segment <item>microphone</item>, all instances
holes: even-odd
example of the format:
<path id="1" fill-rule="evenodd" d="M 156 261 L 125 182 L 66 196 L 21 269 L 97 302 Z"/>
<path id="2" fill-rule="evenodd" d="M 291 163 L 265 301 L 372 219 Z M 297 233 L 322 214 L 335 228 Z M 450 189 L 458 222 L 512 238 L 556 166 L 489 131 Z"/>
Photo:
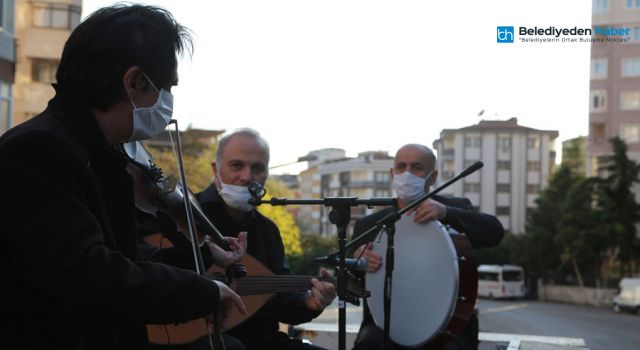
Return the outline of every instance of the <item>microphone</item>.
<path id="1" fill-rule="evenodd" d="M 257 206 L 261 204 L 261 198 L 263 198 L 266 194 L 266 190 L 264 186 L 263 186 L 259 183 L 255 181 L 251 183 L 250 183 L 248 187 L 248 190 L 251 196 L 251 197 L 248 201 L 249 205 Z"/>
<path id="2" fill-rule="evenodd" d="M 472 173 L 478 170 L 484 166 L 482 165 L 484 165 L 482 161 L 477 161 L 465 169 L 460 173 L 460 176 L 463 177 L 467 176 Z"/>
<path id="3" fill-rule="evenodd" d="M 354 259 L 352 258 L 345 258 L 345 268 L 352 271 L 359 272 L 366 272 L 366 268 L 367 262 L 365 258 Z M 331 266 L 338 267 L 340 263 L 339 258 L 335 256 L 325 256 L 321 257 L 313 258 L 312 260 L 320 263 L 321 264 Z"/>
<path id="4" fill-rule="evenodd" d="M 260 183 L 253 181 L 248 187 L 248 189 L 250 193 L 253 198 L 259 199 L 263 198 L 266 194 L 266 190 L 264 186 L 263 187 Z"/>

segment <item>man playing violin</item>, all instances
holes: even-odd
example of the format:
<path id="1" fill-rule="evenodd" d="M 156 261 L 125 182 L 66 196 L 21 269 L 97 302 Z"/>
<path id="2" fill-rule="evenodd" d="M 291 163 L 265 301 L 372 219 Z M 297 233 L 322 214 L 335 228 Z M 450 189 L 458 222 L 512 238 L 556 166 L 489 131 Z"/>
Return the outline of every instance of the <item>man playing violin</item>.
<path id="1" fill-rule="evenodd" d="M 118 5 L 99 10 L 90 16 L 74 30 L 65 45 L 56 76 L 55 95 L 44 112 L 31 120 L 10 130 L 0 138 L 0 197 L 7 201 L 0 214 L 0 270 L 3 277 L 4 297 L 0 303 L 0 332 L 4 349 L 147 349 L 146 324 L 183 322 L 215 313 L 232 304 L 241 311 L 245 311 L 241 299 L 228 287 L 192 272 L 194 259 L 176 250 L 159 250 L 149 256 L 182 268 L 152 261 L 143 261 L 135 224 L 132 179 L 125 169 L 128 160 L 115 150 L 119 143 L 150 138 L 164 129 L 171 119 L 173 97 L 170 92 L 172 86 L 177 84 L 177 54 L 190 47 L 190 39 L 186 29 L 176 22 L 168 11 L 155 7 L 135 5 Z M 241 242 L 231 240 L 234 250 L 226 253 L 206 244 L 203 249 L 213 261 L 237 261 L 243 254 Z"/>
<path id="2" fill-rule="evenodd" d="M 248 186 L 254 181 L 264 186 L 268 176 L 269 148 L 267 142 L 253 129 L 241 129 L 223 137 L 219 142 L 215 161 L 211 163 L 215 180 L 209 187 L 197 195 L 199 201 L 206 214 L 225 236 L 245 230 L 248 235 L 247 253 L 254 257 L 277 275 L 291 274 L 286 258 L 281 235 L 276 225 L 270 220 L 258 212 L 249 202 L 251 196 Z M 308 292 L 291 292 L 279 293 L 271 299 L 251 317 L 225 334 L 239 339 L 248 350 L 261 349 L 265 350 L 272 349 L 320 349 L 292 338 L 278 330 L 279 323 L 296 324 L 307 322 L 318 316 L 329 303 L 337 296 L 333 284 L 319 281 L 314 278 L 310 280 L 312 287 Z M 328 277 L 327 270 L 322 270 L 323 277 Z"/>
<path id="3" fill-rule="evenodd" d="M 469 200 L 465 198 L 446 197 L 436 195 L 432 199 L 428 199 L 406 214 L 413 216 L 413 221 L 417 223 L 425 223 L 433 220 L 437 220 L 466 235 L 474 248 L 493 247 L 499 244 L 504 234 L 504 230 L 500 222 L 493 216 L 486 214 L 475 212 Z M 408 144 L 401 147 L 397 152 L 394 159 L 394 166 L 391 170 L 392 186 L 397 195 L 399 209 L 403 208 L 423 195 L 435 181 L 437 174 L 435 167 L 436 159 L 431 149 L 423 145 L 417 144 Z M 363 321 L 355 343 L 354 350 L 367 349 L 382 349 L 384 345 L 384 332 L 376 326 L 366 304 L 365 304 Z M 477 349 L 478 339 L 478 321 L 475 312 L 466 327 L 456 338 L 444 343 L 424 345 L 421 349 L 444 349 L 448 350 L 459 349 Z M 355 249 L 354 257 L 365 257 L 367 261 L 367 272 L 374 272 L 380 269 L 382 265 L 382 257 L 372 250 L 372 242 Z M 374 226 L 376 222 L 392 212 L 394 208 L 387 208 L 356 221 L 354 229 L 354 237 L 358 236 Z M 396 345 L 393 349 L 405 349 Z M 402 239 L 399 235 L 395 239 Z"/>

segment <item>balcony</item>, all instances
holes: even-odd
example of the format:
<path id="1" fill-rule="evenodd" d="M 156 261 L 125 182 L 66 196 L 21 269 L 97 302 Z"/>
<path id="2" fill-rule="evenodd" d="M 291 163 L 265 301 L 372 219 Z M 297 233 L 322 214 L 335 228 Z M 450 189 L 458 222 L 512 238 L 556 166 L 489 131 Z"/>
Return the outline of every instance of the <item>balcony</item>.
<path id="1" fill-rule="evenodd" d="M 455 150 L 451 148 L 447 148 L 442 150 L 442 157 L 440 158 L 447 158 L 451 159 L 453 158 L 455 154 Z"/>

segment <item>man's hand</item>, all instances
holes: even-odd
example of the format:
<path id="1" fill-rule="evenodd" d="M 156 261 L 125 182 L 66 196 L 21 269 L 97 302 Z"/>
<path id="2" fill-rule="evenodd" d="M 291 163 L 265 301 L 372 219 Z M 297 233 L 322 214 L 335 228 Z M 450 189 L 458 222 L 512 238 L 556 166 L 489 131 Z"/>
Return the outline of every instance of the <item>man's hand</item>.
<path id="1" fill-rule="evenodd" d="M 336 292 L 335 287 L 333 284 L 326 282 L 322 282 L 315 278 L 311 278 L 311 282 L 313 286 L 305 302 L 308 308 L 315 311 L 322 311 L 326 306 L 330 305 L 333 300 L 336 296 Z M 329 274 L 327 270 L 322 267 L 320 271 L 322 277 L 329 277 Z"/>
<path id="2" fill-rule="evenodd" d="M 411 211 L 410 210 L 409 214 L 415 214 L 413 221 L 417 223 L 424 223 L 435 219 L 442 220 L 446 217 L 447 209 L 445 205 L 439 202 L 429 199 L 421 202 L 421 203 Z"/>
<path id="3" fill-rule="evenodd" d="M 372 250 L 373 246 L 373 243 L 368 243 L 361 246 L 357 249 L 353 255 L 354 258 L 362 257 L 366 259 L 367 264 L 366 265 L 366 272 L 375 272 L 380 268 L 382 263 L 382 259 L 380 255 L 376 253 Z"/>
<path id="4" fill-rule="evenodd" d="M 240 261 L 246 255 L 247 237 L 247 232 L 244 231 L 239 233 L 237 238 L 231 237 L 224 237 L 231 249 L 230 251 L 226 251 L 211 241 L 206 241 L 206 243 L 209 247 L 211 252 L 214 264 L 221 267 L 225 268 Z"/>
<path id="5" fill-rule="evenodd" d="M 213 314 L 206 316 L 207 321 L 213 323 L 215 317 L 222 329 L 226 329 L 226 323 L 230 320 L 229 316 L 233 307 L 237 308 L 242 315 L 247 314 L 246 308 L 240 297 L 230 288 L 225 284 L 219 281 L 213 281 L 218 285 L 219 291 L 219 302 L 218 311 L 215 315 Z"/>

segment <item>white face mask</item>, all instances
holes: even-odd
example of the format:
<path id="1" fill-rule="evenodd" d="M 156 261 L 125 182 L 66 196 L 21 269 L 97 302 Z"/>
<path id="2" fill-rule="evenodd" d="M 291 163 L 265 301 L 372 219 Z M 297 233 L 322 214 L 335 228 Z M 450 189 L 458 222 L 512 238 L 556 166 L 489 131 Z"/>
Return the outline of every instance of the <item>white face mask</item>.
<path id="1" fill-rule="evenodd" d="M 172 94 L 164 89 L 158 90 L 147 76 L 143 73 L 146 78 L 153 88 L 160 93 L 154 105 L 150 107 L 138 107 L 131 101 L 134 108 L 133 113 L 133 130 L 129 141 L 135 141 L 149 139 L 161 133 L 171 121 L 173 108 L 173 98 Z"/>
<path id="2" fill-rule="evenodd" d="M 249 204 L 249 201 L 252 197 L 249 191 L 248 187 L 226 184 L 220 181 L 221 186 L 221 190 L 219 192 L 224 201 L 229 207 L 246 212 L 250 211 L 254 208 L 253 205 Z"/>
<path id="3" fill-rule="evenodd" d="M 433 172 L 432 171 L 424 178 L 414 175 L 408 171 L 400 174 L 394 174 L 392 184 L 392 188 L 396 193 L 398 198 L 402 199 L 404 202 L 409 203 L 416 200 L 425 193 L 427 179 L 429 179 Z"/>

